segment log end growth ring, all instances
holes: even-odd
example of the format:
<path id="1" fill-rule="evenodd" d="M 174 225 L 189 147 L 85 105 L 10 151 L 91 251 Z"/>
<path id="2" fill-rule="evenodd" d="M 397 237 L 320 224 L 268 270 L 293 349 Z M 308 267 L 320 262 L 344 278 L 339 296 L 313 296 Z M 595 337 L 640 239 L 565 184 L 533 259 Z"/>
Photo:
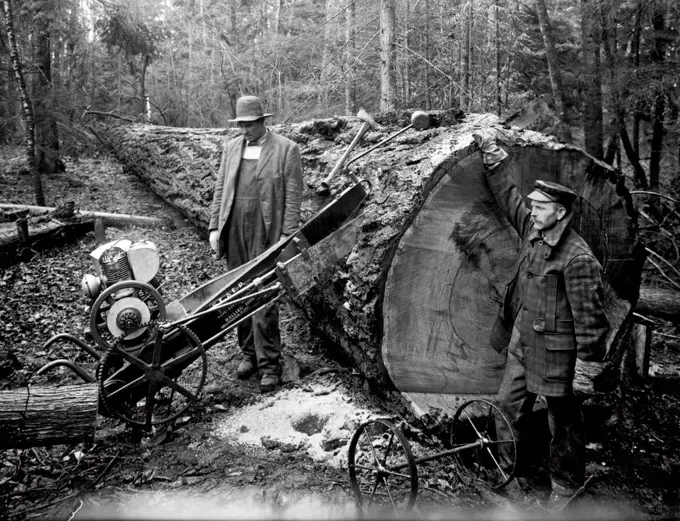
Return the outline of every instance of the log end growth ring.
<path id="1" fill-rule="evenodd" d="M 438 407 L 450 397 L 452 411 L 461 395 L 494 395 L 498 390 L 505 364 L 504 345 L 492 346 L 501 296 L 511 277 L 520 242 L 518 235 L 501 213 L 487 187 L 479 154 L 471 153 L 457 156 L 441 164 L 437 182 L 398 243 L 388 272 L 383 300 L 383 331 L 381 349 L 383 364 L 396 387 L 425 411 L 436 401 Z M 616 192 L 617 186 L 609 180 L 613 173 L 579 150 L 567 147 L 557 150 L 540 146 L 505 146 L 510 155 L 511 172 L 524 195 L 528 194 L 537 178 L 559 182 L 575 189 L 579 195 L 571 225 L 588 241 L 604 268 L 607 312 L 613 326 L 612 339 L 624 321 L 635 297 L 631 291 L 631 281 L 639 280 L 639 268 L 633 250 L 637 240 L 634 215 Z"/>

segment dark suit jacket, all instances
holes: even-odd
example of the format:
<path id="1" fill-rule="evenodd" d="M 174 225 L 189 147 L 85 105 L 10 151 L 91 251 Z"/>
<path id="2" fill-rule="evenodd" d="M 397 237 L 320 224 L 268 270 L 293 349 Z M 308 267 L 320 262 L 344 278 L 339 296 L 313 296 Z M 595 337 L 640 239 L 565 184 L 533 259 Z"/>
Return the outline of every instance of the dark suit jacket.
<path id="1" fill-rule="evenodd" d="M 275 244 L 283 234 L 289 235 L 298 230 L 303 188 L 301 158 L 297 144 L 286 138 L 269 131 L 266 136 L 258 162 L 257 173 L 258 190 L 269 244 Z M 232 207 L 235 194 L 236 182 L 245 141 L 242 135 L 225 142 L 212 201 L 209 231 L 218 230 L 221 237 Z M 223 244 L 220 240 L 218 256 L 223 256 Z"/>

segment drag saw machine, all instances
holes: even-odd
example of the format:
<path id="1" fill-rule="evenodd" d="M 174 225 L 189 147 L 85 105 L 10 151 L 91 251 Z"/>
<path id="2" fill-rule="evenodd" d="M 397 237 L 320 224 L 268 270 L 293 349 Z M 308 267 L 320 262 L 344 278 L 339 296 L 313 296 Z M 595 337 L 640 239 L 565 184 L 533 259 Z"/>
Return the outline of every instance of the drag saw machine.
<path id="1" fill-rule="evenodd" d="M 89 333 L 95 345 L 91 345 L 68 333 L 57 334 L 45 343 L 43 350 L 58 341 L 72 342 L 98 360 L 94 375 L 71 360 L 55 360 L 42 367 L 38 374 L 57 366 L 67 366 L 87 382 L 97 382 L 99 386 L 100 411 L 146 430 L 172 421 L 200 399 L 207 372 L 207 350 L 222 339 L 228 332 L 257 312 L 286 296 L 296 299 L 311 289 L 328 268 L 348 255 L 356 243 L 362 216 L 354 216 L 371 189 L 366 181 L 360 181 L 347 188 L 309 220 L 293 235 L 280 241 L 255 259 L 208 282 L 178 300 L 165 302 L 160 285 L 160 260 L 156 245 L 149 241 L 117 240 L 100 246 L 91 253 L 96 274 L 86 274 L 82 281 L 83 292 L 92 302 L 89 313 Z"/>

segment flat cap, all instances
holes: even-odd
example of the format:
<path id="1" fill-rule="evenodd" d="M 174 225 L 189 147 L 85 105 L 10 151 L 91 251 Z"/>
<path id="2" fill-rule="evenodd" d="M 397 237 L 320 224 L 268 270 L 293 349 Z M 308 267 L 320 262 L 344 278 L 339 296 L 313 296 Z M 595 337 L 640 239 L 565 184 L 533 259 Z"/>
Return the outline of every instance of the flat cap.
<path id="1" fill-rule="evenodd" d="M 540 180 L 536 180 L 534 187 L 534 191 L 528 195 L 529 199 L 540 202 L 555 202 L 569 208 L 575 200 L 577 195 L 574 191 L 560 184 L 552 182 Z"/>

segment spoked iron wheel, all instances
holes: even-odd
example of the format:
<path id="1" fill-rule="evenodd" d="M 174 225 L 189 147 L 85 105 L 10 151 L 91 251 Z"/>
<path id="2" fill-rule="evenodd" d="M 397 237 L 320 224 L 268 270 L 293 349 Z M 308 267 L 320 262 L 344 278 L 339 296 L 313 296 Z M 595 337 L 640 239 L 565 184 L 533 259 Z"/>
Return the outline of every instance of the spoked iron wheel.
<path id="1" fill-rule="evenodd" d="M 514 476 L 517 457 L 517 444 L 508 421 L 497 406 L 487 400 L 472 400 L 462 404 L 455 413 L 451 429 L 452 449 L 472 445 L 461 450 L 456 455 L 460 471 L 473 478 L 483 482 L 492 489 L 497 490 L 503 488 Z"/>
<path id="2" fill-rule="evenodd" d="M 150 322 L 164 320 L 166 316 L 166 309 L 164 301 L 160 293 L 153 286 L 139 281 L 129 280 L 119 282 L 107 288 L 101 293 L 92 306 L 90 314 L 90 333 L 97 344 L 106 350 L 112 349 L 115 343 L 121 350 L 134 353 L 144 346 L 152 338 L 151 329 L 148 325 Z"/>
<path id="3" fill-rule="evenodd" d="M 166 335 L 154 325 L 154 340 L 142 348 L 137 355 L 118 349 L 102 359 L 103 366 L 100 371 L 100 397 L 109 412 L 131 424 L 141 426 L 146 429 L 172 421 L 179 416 L 192 404 L 198 401 L 204 384 L 207 372 L 207 357 L 201 342 L 191 330 L 183 326 Z M 167 341 L 176 346 L 178 342 L 184 342 L 183 347 L 171 353 L 163 353 Z"/>
<path id="4" fill-rule="evenodd" d="M 363 423 L 353 435 L 348 449 L 349 471 L 351 485 L 358 504 L 363 511 L 374 510 L 378 513 L 401 513 L 411 509 L 416 500 L 418 488 L 418 480 L 416 463 L 411 451 L 409 443 L 400 430 L 389 421 L 377 419 Z"/>

